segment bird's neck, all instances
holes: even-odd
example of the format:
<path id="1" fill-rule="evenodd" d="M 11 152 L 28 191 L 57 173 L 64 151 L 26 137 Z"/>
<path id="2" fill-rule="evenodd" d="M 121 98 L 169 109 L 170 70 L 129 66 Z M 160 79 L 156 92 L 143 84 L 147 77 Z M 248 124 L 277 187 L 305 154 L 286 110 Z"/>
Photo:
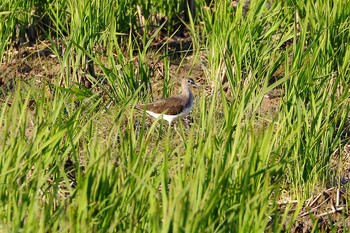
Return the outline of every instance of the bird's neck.
<path id="1" fill-rule="evenodd" d="M 184 97 L 189 103 L 192 103 L 193 99 L 194 98 L 192 93 L 191 88 L 182 88 L 182 93 L 180 95 Z"/>

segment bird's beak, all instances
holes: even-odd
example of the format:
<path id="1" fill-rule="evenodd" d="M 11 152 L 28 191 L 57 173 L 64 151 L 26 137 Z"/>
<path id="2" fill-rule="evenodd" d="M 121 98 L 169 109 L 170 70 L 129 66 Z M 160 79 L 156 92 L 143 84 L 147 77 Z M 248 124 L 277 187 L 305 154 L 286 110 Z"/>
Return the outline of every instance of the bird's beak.
<path id="1" fill-rule="evenodd" d="M 203 87 L 201 85 L 195 84 L 192 86 L 199 89 L 203 89 Z"/>

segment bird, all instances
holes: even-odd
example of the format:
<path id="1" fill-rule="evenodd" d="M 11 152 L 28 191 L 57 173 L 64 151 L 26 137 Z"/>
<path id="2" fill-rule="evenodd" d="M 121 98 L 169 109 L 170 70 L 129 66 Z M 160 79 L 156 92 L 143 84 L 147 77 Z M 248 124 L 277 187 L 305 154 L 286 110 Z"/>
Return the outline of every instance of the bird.
<path id="1" fill-rule="evenodd" d="M 140 110 L 145 110 L 147 114 L 155 118 L 161 117 L 168 122 L 170 126 L 176 119 L 186 117 L 191 111 L 193 106 L 194 98 L 192 91 L 192 88 L 195 87 L 200 88 L 200 86 L 194 82 L 193 78 L 184 78 L 181 83 L 182 91 L 179 95 L 163 99 L 158 100 L 154 102 L 146 104 L 137 104 L 135 107 Z"/>

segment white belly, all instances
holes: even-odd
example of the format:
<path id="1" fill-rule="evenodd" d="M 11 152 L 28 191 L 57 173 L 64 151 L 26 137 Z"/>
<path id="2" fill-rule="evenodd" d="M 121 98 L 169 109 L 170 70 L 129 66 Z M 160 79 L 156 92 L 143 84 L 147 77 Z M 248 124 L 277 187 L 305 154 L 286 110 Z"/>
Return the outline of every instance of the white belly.
<path id="1" fill-rule="evenodd" d="M 155 118 L 157 118 L 161 116 L 162 118 L 163 119 L 169 122 L 170 125 L 174 120 L 176 120 L 178 118 L 182 118 L 188 115 L 190 112 L 192 108 L 192 106 L 187 107 L 189 108 L 184 109 L 184 111 L 179 114 L 175 115 L 159 114 L 149 111 L 146 111 L 147 113 Z"/>

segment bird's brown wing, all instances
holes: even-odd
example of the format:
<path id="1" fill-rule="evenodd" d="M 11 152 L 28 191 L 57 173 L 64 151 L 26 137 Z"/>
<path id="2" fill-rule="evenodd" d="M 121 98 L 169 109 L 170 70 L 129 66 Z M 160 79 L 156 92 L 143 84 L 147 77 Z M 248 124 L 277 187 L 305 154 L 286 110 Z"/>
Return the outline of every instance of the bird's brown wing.
<path id="1" fill-rule="evenodd" d="M 176 115 L 180 113 L 183 109 L 185 102 L 182 98 L 176 97 L 172 97 L 162 100 L 155 101 L 155 102 L 144 105 L 137 105 L 136 107 L 139 109 L 143 109 L 154 112 L 155 113 L 161 114 L 162 113 L 170 115 Z"/>

